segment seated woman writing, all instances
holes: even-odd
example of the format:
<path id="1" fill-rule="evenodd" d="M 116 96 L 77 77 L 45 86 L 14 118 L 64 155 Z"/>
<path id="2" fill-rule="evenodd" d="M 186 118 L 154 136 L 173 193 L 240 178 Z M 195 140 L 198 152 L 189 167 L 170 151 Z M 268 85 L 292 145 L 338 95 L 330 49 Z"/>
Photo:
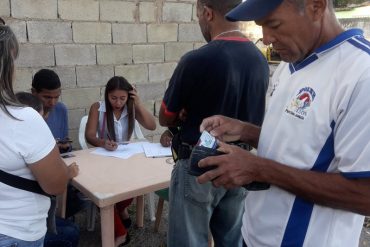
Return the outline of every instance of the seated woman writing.
<path id="1" fill-rule="evenodd" d="M 85 132 L 86 141 L 94 146 L 101 147 L 113 151 L 117 149 L 119 143 L 129 141 L 133 133 L 135 123 L 135 119 L 145 128 L 149 130 L 155 130 L 156 126 L 154 117 L 144 106 L 140 100 L 136 90 L 125 78 L 118 76 L 114 76 L 107 82 L 105 90 L 104 101 L 96 102 L 91 106 Z M 127 209 L 133 199 L 129 199 L 124 201 L 120 202 L 115 205 L 115 215 L 114 213 L 115 228 L 116 246 L 121 246 L 128 243 L 129 239 L 127 232 L 127 228 L 131 225 Z"/>

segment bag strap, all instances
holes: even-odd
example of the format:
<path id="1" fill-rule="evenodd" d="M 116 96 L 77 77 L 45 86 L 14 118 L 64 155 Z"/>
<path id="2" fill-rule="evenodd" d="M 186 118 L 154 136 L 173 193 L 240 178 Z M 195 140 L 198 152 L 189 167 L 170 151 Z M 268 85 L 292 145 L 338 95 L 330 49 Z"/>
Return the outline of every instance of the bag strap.
<path id="1" fill-rule="evenodd" d="M 0 182 L 1 182 L 10 186 L 27 191 L 39 194 L 45 196 L 49 197 L 52 195 L 47 194 L 41 187 L 37 181 L 32 180 L 21 177 L 8 173 L 4 171 L 0 170 Z"/>

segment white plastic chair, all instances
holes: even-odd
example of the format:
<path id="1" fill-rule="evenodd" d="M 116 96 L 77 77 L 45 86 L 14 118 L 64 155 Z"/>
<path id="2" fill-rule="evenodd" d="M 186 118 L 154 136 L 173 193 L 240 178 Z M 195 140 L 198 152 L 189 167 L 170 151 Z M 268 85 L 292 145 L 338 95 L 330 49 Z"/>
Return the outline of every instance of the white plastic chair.
<path id="1" fill-rule="evenodd" d="M 88 149 L 88 147 L 85 136 L 85 131 L 88 118 L 87 114 L 81 118 L 79 129 L 79 143 L 82 149 Z M 93 203 L 91 203 L 88 208 L 87 226 L 87 230 L 90 231 L 94 231 L 95 225 L 95 219 L 97 208 Z M 149 216 L 151 221 L 155 221 L 155 210 L 154 193 L 149 193 L 148 195 L 147 193 Z M 135 124 L 133 134 L 131 138 L 131 140 L 145 140 L 145 138 L 141 130 L 139 123 L 135 120 Z"/>

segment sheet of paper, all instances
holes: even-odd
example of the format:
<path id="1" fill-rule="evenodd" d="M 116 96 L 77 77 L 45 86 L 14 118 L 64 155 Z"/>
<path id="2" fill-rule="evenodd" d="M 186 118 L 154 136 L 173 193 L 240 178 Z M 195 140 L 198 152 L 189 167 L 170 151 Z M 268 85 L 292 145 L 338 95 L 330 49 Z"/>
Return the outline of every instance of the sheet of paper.
<path id="1" fill-rule="evenodd" d="M 148 143 L 148 142 L 142 144 L 146 157 L 161 157 L 172 156 L 171 149 L 170 147 L 164 147 L 159 143 Z"/>
<path id="2" fill-rule="evenodd" d="M 118 145 L 118 148 L 114 151 L 109 151 L 105 149 L 100 147 L 95 149 L 92 153 L 95 154 L 99 155 L 115 157 L 119 158 L 126 159 L 130 157 L 135 154 L 142 153 L 144 152 L 142 145 L 147 142 L 134 142 L 136 143 L 131 143 L 124 145 Z"/>

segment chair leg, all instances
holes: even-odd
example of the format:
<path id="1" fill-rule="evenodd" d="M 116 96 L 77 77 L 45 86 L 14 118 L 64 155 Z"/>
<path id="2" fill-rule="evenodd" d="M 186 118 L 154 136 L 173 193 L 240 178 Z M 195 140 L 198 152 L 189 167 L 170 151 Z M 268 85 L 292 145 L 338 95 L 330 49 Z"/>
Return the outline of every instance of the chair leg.
<path id="1" fill-rule="evenodd" d="M 164 202 L 164 199 L 160 198 L 159 197 L 157 208 L 155 224 L 154 229 L 155 232 L 158 232 L 160 222 L 162 214 Z"/>
<path id="2" fill-rule="evenodd" d="M 151 221 L 155 221 L 156 217 L 155 219 L 155 205 L 154 198 L 154 194 L 153 192 L 148 194 L 147 193 L 148 202 L 148 206 L 149 216 Z"/>

